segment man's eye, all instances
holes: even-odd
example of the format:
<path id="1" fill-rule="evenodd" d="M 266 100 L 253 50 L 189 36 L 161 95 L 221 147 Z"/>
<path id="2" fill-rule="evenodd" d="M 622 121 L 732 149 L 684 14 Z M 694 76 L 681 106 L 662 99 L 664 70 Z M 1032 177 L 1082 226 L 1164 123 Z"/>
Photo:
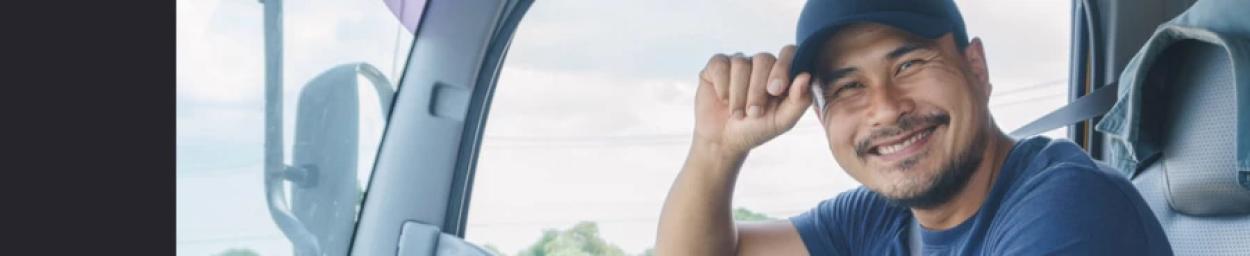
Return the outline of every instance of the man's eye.
<path id="1" fill-rule="evenodd" d="M 831 96 L 831 98 L 836 99 L 840 98 L 841 95 L 845 93 L 849 90 L 858 89 L 860 89 L 864 87 L 862 83 L 856 82 L 850 82 L 838 87 L 838 88 Z"/>
<path id="2" fill-rule="evenodd" d="M 901 73 L 914 65 L 924 64 L 924 60 L 918 59 L 913 59 L 907 61 L 903 63 L 899 66 L 897 71 L 896 74 L 901 74 Z"/>
<path id="3" fill-rule="evenodd" d="M 862 88 L 863 86 L 861 83 L 857 82 L 850 82 L 842 87 L 842 88 L 847 89 L 853 89 Z"/>

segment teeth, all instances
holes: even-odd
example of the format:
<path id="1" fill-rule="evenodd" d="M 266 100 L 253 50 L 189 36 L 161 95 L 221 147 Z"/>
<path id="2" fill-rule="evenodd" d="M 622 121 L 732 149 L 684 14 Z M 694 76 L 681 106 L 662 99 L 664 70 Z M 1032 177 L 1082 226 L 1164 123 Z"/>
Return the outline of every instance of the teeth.
<path id="1" fill-rule="evenodd" d="M 927 131 L 917 133 L 917 134 L 900 143 L 892 145 L 880 146 L 878 150 L 879 154 L 884 155 L 892 154 L 901 150 L 921 139 L 928 135 L 930 133 Z"/>

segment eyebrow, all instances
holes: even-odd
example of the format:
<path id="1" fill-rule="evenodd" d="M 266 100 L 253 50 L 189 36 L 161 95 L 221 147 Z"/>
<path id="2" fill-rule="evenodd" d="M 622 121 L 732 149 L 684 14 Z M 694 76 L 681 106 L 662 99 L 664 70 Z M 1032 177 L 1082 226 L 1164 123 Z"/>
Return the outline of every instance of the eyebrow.
<path id="1" fill-rule="evenodd" d="M 886 54 L 885 57 L 890 60 L 895 60 L 909 53 L 919 50 L 928 48 L 929 44 L 916 39 L 909 39 L 900 46 Z M 854 67 L 844 68 L 836 69 L 820 74 L 819 79 L 828 87 L 833 87 L 828 84 L 836 81 L 858 70 Z"/>
<path id="2" fill-rule="evenodd" d="M 906 54 L 926 47 L 926 45 L 914 42 L 908 42 L 886 54 L 886 58 L 892 60 L 897 59 L 902 56 Z"/>
<path id="3" fill-rule="evenodd" d="M 850 74 L 858 70 L 854 67 L 843 68 L 837 69 L 821 74 L 820 79 L 826 87 L 831 87 L 830 83 Z"/>

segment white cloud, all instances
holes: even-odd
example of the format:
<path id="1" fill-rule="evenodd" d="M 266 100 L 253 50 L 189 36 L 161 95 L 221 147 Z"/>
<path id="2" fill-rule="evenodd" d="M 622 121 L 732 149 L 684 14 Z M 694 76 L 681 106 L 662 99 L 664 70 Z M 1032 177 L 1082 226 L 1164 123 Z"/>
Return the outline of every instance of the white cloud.
<path id="1" fill-rule="evenodd" d="M 260 11 L 261 5 L 254 3 L 245 4 L 238 1 L 202 1 L 179 1 L 176 72 L 177 92 L 180 100 L 219 104 L 260 104 L 260 96 L 263 89 L 263 61 L 262 42 L 259 33 L 261 20 Z"/>
<path id="2" fill-rule="evenodd" d="M 537 70 L 520 67 L 507 66 L 501 74 L 488 123 L 487 135 L 518 136 L 589 136 L 686 132 L 692 127 L 689 121 L 692 114 L 693 83 L 660 79 L 627 78 L 592 72 L 568 72 L 557 70 Z"/>
<path id="3" fill-rule="evenodd" d="M 712 53 L 739 51 L 750 53 L 779 50 L 782 45 L 793 42 L 794 25 L 801 3 L 796 1 L 778 1 L 765 4 L 753 1 L 551 1 L 536 3 L 518 30 L 509 59 L 510 65 L 537 68 L 558 68 L 564 70 L 618 73 L 672 79 L 690 79 Z"/>
<path id="4" fill-rule="evenodd" d="M 1069 1 L 1053 1 L 1045 0 L 1011 1 L 968 0 L 959 2 L 970 37 L 980 36 L 983 41 L 990 69 L 991 79 L 1000 90 L 1008 90 L 1018 87 L 1025 87 L 1040 82 L 1067 78 L 1071 11 Z"/>

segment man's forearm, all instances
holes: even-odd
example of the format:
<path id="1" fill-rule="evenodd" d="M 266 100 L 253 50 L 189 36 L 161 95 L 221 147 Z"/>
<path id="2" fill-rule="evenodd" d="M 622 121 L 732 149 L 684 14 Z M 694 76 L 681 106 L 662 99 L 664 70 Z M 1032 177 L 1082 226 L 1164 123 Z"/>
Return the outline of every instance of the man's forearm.
<path id="1" fill-rule="evenodd" d="M 737 245 L 737 236 L 731 209 L 733 190 L 738 171 L 747 154 L 743 153 L 731 153 L 722 151 L 710 146 L 701 146 L 697 144 L 691 150 L 685 163 L 670 190 L 662 211 L 659 223 L 659 232 L 656 244 L 656 250 L 661 255 L 733 255 Z"/>

